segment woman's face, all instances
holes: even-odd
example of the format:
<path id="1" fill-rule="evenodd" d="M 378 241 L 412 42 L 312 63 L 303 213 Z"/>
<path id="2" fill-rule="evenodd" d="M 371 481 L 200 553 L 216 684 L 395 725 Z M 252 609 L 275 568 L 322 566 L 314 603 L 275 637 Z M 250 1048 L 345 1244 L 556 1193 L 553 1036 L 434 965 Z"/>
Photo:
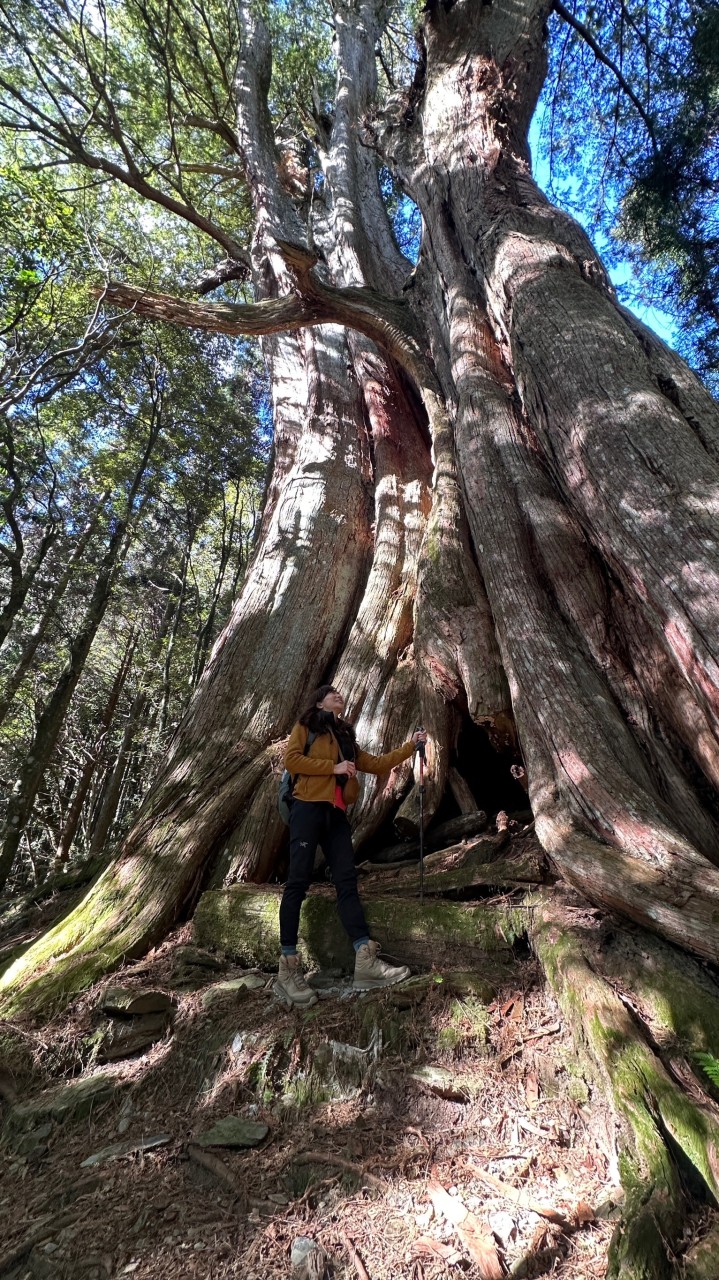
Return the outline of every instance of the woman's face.
<path id="1" fill-rule="evenodd" d="M 329 691 L 321 701 L 316 704 L 318 708 L 336 715 L 341 715 L 344 705 L 344 700 L 341 694 L 334 689 Z"/>

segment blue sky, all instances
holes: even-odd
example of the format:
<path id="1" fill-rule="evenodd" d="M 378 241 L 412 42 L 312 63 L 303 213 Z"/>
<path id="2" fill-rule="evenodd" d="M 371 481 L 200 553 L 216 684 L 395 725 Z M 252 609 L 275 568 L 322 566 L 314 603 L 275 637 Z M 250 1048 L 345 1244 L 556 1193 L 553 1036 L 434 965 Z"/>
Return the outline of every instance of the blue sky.
<path id="1" fill-rule="evenodd" d="M 673 316 L 648 303 L 643 305 L 625 295 L 621 299 L 641 320 L 655 331 L 661 339 L 675 348 L 677 339 L 677 326 Z M 550 183 L 549 163 L 539 138 L 540 118 L 543 107 L 541 101 L 531 125 L 529 138 L 532 156 L 534 178 L 545 193 Z M 622 287 L 634 283 L 634 275 L 631 265 L 627 260 L 609 268 L 610 279 L 621 293 Z M 602 237 L 598 237 L 595 232 L 574 208 L 571 212 L 584 226 L 600 254 L 603 254 Z"/>

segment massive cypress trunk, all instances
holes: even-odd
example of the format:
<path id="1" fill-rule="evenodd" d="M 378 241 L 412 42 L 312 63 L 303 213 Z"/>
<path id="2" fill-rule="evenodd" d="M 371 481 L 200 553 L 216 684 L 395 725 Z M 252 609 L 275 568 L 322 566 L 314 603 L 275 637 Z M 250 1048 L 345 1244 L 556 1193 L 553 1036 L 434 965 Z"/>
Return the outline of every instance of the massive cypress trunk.
<path id="1" fill-rule="evenodd" d="M 525 764 L 539 836 L 557 874 L 614 920 L 611 945 L 596 914 L 557 892 L 527 900 L 528 935 L 562 1006 L 613 1098 L 632 1167 L 627 1219 L 614 1240 L 610 1274 L 645 1280 L 666 1276 L 684 1212 L 675 1152 L 691 1160 L 710 1198 L 719 1196 L 716 1120 L 695 1070 L 696 1051 L 719 1055 L 719 995 L 702 965 L 655 938 L 618 929 L 616 912 L 700 956 L 719 961 L 717 591 L 719 559 L 713 514 L 719 464 L 717 407 L 685 365 L 616 304 L 595 251 L 579 227 L 548 203 L 531 178 L 526 130 L 545 74 L 545 1 L 430 3 L 423 26 L 421 64 L 412 89 L 378 111 L 374 56 L 384 10 L 378 0 L 336 0 L 337 92 L 333 118 L 315 106 L 314 177 L 290 195 L 283 185 L 268 104 L 271 47 L 263 24 L 242 4 L 242 50 L 236 86 L 241 157 L 256 219 L 252 258 L 256 305 L 195 304 L 118 285 L 107 296 L 154 317 L 262 338 L 273 389 L 274 461 L 258 544 L 237 604 L 123 848 L 80 906 L 26 953 L 4 976 L 5 1011 L 42 1012 L 159 938 L 205 883 L 270 877 L 284 837 L 274 806 L 281 745 L 309 688 L 327 676 L 342 685 L 362 744 L 375 751 L 397 746 L 421 717 L 433 735 L 429 814 L 441 801 L 460 722 L 467 715 Z M 393 166 L 422 212 L 425 234 L 414 274 L 394 244 L 377 182 L 377 151 Z M 417 831 L 416 793 L 408 771 L 363 792 L 354 817 L 358 844 L 394 813 L 405 829 Z M 631 988 L 631 1017 L 617 996 L 618 973 Z"/>
<path id="2" fill-rule="evenodd" d="M 585 233 L 548 203 L 532 180 L 525 134 L 544 75 L 543 25 L 549 6 L 534 0 L 515 6 L 432 5 L 423 28 L 424 57 L 410 94 L 371 121 L 380 6 L 371 1 L 336 5 L 337 95 L 333 120 L 318 111 L 312 146 L 323 181 L 292 196 L 283 188 L 267 102 L 271 54 L 264 26 L 242 7 L 243 51 L 237 80 L 238 136 L 256 224 L 252 255 L 257 306 L 196 305 L 120 287 L 109 294 L 117 303 L 185 324 L 263 335 L 274 395 L 275 461 L 257 549 L 242 594 L 121 854 L 79 912 L 30 952 L 7 980 L 22 989 L 41 960 L 63 957 L 28 1001 L 32 1007 L 53 985 L 67 992 L 159 936 L 214 868 L 214 882 L 271 875 L 283 836 L 274 808 L 278 749 L 310 685 L 328 675 L 342 682 L 362 741 L 371 748 L 396 746 L 421 716 L 434 737 L 429 813 L 439 804 L 461 714 L 489 727 L 492 740 L 522 749 L 541 838 L 561 874 L 593 901 L 620 911 L 705 956 L 717 959 L 716 716 L 715 536 L 707 524 L 707 494 L 717 455 L 716 407 L 683 364 L 621 312 Z M 411 282 L 382 207 L 371 137 L 400 174 L 425 219 L 420 261 Z M 364 792 L 355 817 L 358 839 L 369 835 L 400 803 L 407 772 L 386 786 Z M 399 816 L 416 829 L 415 792 L 408 791 Z"/>
<path id="3" fill-rule="evenodd" d="M 715 805 L 701 776 L 716 786 L 718 698 L 716 590 L 719 552 L 710 495 L 717 482 L 717 418 L 696 386 L 704 411 L 700 424 L 665 393 L 632 326 L 614 302 L 600 262 L 580 227 L 548 203 L 531 178 L 526 133 L 544 75 L 543 26 L 549 6 L 527 0 L 509 14 L 503 6 L 435 5 L 425 26 L 426 60 L 401 129 L 384 133 L 427 226 L 424 269 L 445 299 L 444 335 L 450 354 L 451 378 L 444 373 L 445 393 L 457 400 L 456 443 L 475 548 L 489 596 L 528 772 L 539 835 L 564 876 L 597 903 L 617 909 L 716 960 L 719 887 Z"/>

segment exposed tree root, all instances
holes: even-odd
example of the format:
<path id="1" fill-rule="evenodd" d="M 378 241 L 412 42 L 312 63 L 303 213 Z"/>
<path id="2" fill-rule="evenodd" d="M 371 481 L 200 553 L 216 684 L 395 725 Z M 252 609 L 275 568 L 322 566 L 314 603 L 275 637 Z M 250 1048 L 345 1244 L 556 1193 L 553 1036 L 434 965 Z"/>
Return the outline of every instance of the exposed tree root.
<path id="1" fill-rule="evenodd" d="M 673 1254 L 685 1219 L 686 1201 L 682 1175 L 689 1165 L 708 1199 L 719 1203 L 719 1115 L 711 1103 L 696 1089 L 691 1096 L 647 1037 L 644 1028 L 609 984 L 591 965 L 585 940 L 587 914 L 540 893 L 531 925 L 531 938 L 550 985 L 604 1088 L 612 1099 L 623 1131 L 621 1174 L 626 1194 L 626 1214 L 612 1241 L 608 1277 L 624 1280 L 660 1280 L 671 1275 Z"/>

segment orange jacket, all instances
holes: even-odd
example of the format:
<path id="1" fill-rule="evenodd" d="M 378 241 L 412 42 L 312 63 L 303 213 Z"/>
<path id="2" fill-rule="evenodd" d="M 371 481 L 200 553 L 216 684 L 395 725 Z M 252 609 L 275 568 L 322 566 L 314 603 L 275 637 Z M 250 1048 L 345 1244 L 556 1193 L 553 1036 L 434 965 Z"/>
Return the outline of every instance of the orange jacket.
<path id="1" fill-rule="evenodd" d="M 317 736 L 306 755 L 304 751 L 309 731 L 306 726 L 297 723 L 292 730 L 284 757 L 284 765 L 293 777 L 297 776 L 293 794 L 298 800 L 328 802 L 334 804 L 336 783 L 342 779 L 332 773 L 339 760 L 338 745 L 333 735 L 324 733 Z M 410 741 L 395 751 L 377 757 L 359 749 L 354 762 L 358 770 L 378 775 L 388 773 L 393 767 L 412 756 L 415 745 Z M 356 778 L 347 778 L 343 790 L 343 797 L 346 805 L 354 804 L 359 794 L 359 785 Z"/>

